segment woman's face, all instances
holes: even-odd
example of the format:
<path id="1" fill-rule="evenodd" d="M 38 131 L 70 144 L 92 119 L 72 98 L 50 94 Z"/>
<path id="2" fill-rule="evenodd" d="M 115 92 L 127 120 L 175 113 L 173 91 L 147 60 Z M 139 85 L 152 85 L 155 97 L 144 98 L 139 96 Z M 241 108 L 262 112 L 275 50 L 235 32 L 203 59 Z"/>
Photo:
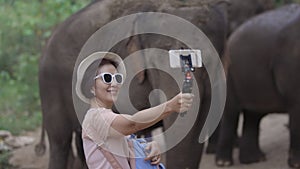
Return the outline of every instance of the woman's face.
<path id="1" fill-rule="evenodd" d="M 101 77 L 100 77 L 95 80 L 95 84 L 94 88 L 96 97 L 98 101 L 101 104 L 107 108 L 112 108 L 110 107 L 114 104 L 113 103 L 117 98 L 119 91 L 119 89 L 121 85 L 116 83 L 115 79 L 113 79 L 111 84 L 108 84 L 104 83 Z M 106 64 L 99 68 L 98 69 L 98 74 L 105 73 L 109 73 L 113 74 L 117 73 L 117 69 L 111 64 Z"/>

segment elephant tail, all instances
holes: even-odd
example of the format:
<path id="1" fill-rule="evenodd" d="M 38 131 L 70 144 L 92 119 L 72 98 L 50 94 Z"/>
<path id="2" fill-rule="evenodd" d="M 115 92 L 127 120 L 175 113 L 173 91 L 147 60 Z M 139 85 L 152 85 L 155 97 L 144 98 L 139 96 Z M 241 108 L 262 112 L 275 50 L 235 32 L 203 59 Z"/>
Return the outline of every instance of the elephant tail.
<path id="1" fill-rule="evenodd" d="M 44 155 L 46 150 L 45 139 L 45 129 L 43 126 L 41 130 L 41 135 L 40 142 L 36 145 L 35 146 L 35 154 L 38 156 L 42 156 Z"/>

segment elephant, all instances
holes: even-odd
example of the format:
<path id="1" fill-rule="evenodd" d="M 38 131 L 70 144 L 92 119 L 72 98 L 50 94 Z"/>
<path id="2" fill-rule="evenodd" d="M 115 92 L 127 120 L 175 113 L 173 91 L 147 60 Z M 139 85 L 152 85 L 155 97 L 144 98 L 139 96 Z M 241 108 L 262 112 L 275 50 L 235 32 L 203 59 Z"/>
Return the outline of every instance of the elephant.
<path id="1" fill-rule="evenodd" d="M 228 35 L 230 35 L 233 31 L 250 18 L 261 13 L 275 8 L 275 0 L 242 0 L 244 1 L 238 0 L 230 0 L 229 2 L 230 4 L 228 8 L 228 12 L 229 28 Z"/>
<path id="2" fill-rule="evenodd" d="M 227 3 L 228 7 L 227 8 L 227 16 L 228 20 L 227 37 L 229 37 L 231 33 L 233 33 L 235 29 L 236 29 L 244 22 L 245 22 L 252 17 L 261 13 L 275 8 L 275 1 L 273 0 L 242 0 L 244 1 L 238 0 L 228 0 Z M 209 154 L 214 154 L 216 151 L 217 144 L 219 135 L 219 128 L 218 128 L 209 139 L 206 149 L 206 153 Z M 238 146 L 239 138 L 237 133 L 236 132 L 235 146 Z M 288 2 L 283 2 L 286 3 Z"/>
<path id="3" fill-rule="evenodd" d="M 242 0 L 244 1 L 236 0 L 230 0 L 226 3 L 228 3 L 228 10 L 227 8 L 228 14 L 228 28 L 227 37 L 229 37 L 231 33 L 233 33 L 238 27 L 249 19 L 259 14 L 275 8 L 276 4 L 275 0 Z M 219 128 L 218 128 L 209 139 L 209 141 L 207 145 L 206 152 L 208 154 L 214 154 L 216 151 L 217 144 L 219 135 Z M 239 142 L 239 137 L 237 131 L 235 135 L 236 138 L 234 142 L 234 146 L 238 146 Z M 291 3 L 291 1 L 289 0 L 285 0 L 281 3 L 286 4 Z"/>
<path id="4" fill-rule="evenodd" d="M 239 159 L 241 163 L 247 164 L 266 160 L 265 155 L 259 147 L 259 126 L 261 119 L 269 113 L 278 112 L 287 112 L 289 116 L 290 142 L 288 164 L 291 168 L 300 168 L 300 127 L 298 123 L 300 119 L 300 99 L 299 95 L 300 91 L 300 79 L 297 74 L 300 70 L 300 50 L 299 46 L 300 14 L 300 4 L 290 4 L 259 15 L 249 20 L 243 24 L 230 36 L 225 52 L 223 63 L 227 73 L 227 98 L 225 108 L 221 125 L 221 129 L 216 156 L 216 164 L 219 166 L 229 166 L 233 164 L 233 159 L 232 157 L 234 134 L 237 129 L 238 119 L 240 112 L 243 112 L 244 121 L 243 124 L 242 136 L 239 143 L 240 148 Z"/>
<path id="5" fill-rule="evenodd" d="M 184 2 L 175 0 L 171 1 L 145 1 L 129 0 L 125 1 L 111 0 L 96 0 L 87 6 L 71 16 L 59 25 L 54 31 L 48 41 L 39 63 L 39 82 L 42 112 L 43 114 L 41 142 L 36 147 L 36 152 L 42 155 L 45 151 L 44 136 L 46 131 L 48 136 L 50 147 L 50 157 L 48 167 L 49 169 L 82 168 L 87 168 L 82 146 L 80 118 L 76 116 L 72 98 L 72 77 L 76 61 L 79 54 L 86 41 L 98 30 L 107 23 L 122 16 L 138 12 L 160 12 L 169 13 L 186 19 L 204 31 L 215 47 L 220 55 L 223 51 L 227 29 L 227 19 L 224 4 L 219 2 L 203 7 L 201 3 L 197 4 L 198 1 L 190 1 Z M 172 168 L 186 168 L 197 169 L 200 162 L 203 145 L 197 142 L 197 138 L 205 121 L 210 103 L 210 85 L 207 73 L 205 69 L 195 72 L 196 82 L 201 88 L 202 100 L 198 118 L 194 127 L 187 137 L 183 139 L 179 146 L 167 152 L 167 167 Z M 130 99 L 137 110 L 141 110 L 151 106 L 148 97 L 152 90 L 158 88 L 164 91 L 168 99 L 180 90 L 177 88 L 169 88 L 165 85 L 173 81 L 155 69 L 155 60 L 147 62 L 147 58 L 142 58 L 138 56 L 134 59 L 131 67 L 133 71 L 140 68 L 140 65 L 154 64 L 153 69 L 138 72 L 134 80 L 130 84 Z M 181 43 L 166 37 L 147 34 L 132 36 L 123 40 L 112 48 L 110 51 L 118 54 L 124 59 L 129 55 L 139 50 L 154 47 L 168 50 Z M 77 157 L 74 156 L 71 146 L 74 132 L 77 151 Z M 163 125 L 169 127 L 174 119 L 167 121 Z M 150 41 L 151 38 L 158 38 L 159 40 Z M 131 30 L 135 30 L 133 22 Z M 167 56 L 164 56 L 163 60 L 166 61 Z"/>
<path id="6" fill-rule="evenodd" d="M 180 143 L 168 151 L 166 155 L 167 167 L 177 169 L 186 168 L 193 169 L 197 169 L 200 162 L 203 149 L 203 144 L 198 144 L 198 138 L 205 122 L 211 103 L 211 86 L 208 73 L 205 69 L 201 69 L 193 73 L 199 88 L 201 101 L 199 104 L 199 112 L 195 124 Z M 165 70 L 166 72 L 159 70 L 160 65 L 169 65 L 167 57 L 162 54 L 161 56 L 156 58 L 144 56 L 146 66 L 149 65 L 158 69 L 148 69 L 144 72 L 144 76 L 140 77 L 141 78 L 148 77 L 151 84 L 152 88 L 162 90 L 164 93 L 166 98 L 169 99 L 175 95 L 180 89 L 180 87 L 173 86 L 169 84 L 176 84 L 175 80 L 167 73 L 173 71 L 169 69 Z M 211 41 L 214 46 L 220 55 L 222 54 L 226 38 L 227 29 L 226 28 L 227 24 L 225 14 L 220 15 L 213 15 L 214 17 L 207 21 L 201 22 L 201 25 L 198 25 Z M 174 40 L 167 37 L 156 35 L 140 35 L 138 38 L 139 44 L 143 44 L 138 48 L 143 49 L 158 48 L 166 50 L 177 49 L 185 45 L 179 42 L 174 43 Z M 201 19 L 203 14 L 203 9 L 199 8 L 187 9 L 183 8 L 181 9 L 167 9 L 163 11 L 184 18 L 191 17 L 188 11 L 191 10 L 196 15 L 192 15 L 192 23 L 197 23 L 197 19 Z M 164 120 L 163 124 L 166 129 L 170 127 L 178 117 L 176 115 Z M 165 136 L 167 144 L 172 137 Z M 217 7 L 217 10 L 212 12 L 221 12 Z M 150 51 L 148 55 L 152 55 Z M 214 144 L 214 142 L 210 142 L 210 144 Z M 155 39 L 161 39 L 158 41 Z"/>

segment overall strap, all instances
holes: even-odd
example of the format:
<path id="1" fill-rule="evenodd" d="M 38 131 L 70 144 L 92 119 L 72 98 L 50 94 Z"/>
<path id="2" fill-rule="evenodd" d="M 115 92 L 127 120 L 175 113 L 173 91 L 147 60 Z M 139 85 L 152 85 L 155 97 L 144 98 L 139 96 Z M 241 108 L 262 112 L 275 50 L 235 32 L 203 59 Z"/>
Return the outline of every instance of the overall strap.
<path id="1" fill-rule="evenodd" d="M 128 144 L 129 152 L 129 160 L 130 168 L 132 169 L 136 169 L 136 163 L 134 162 L 136 162 L 134 157 L 135 157 L 134 147 L 132 142 L 129 138 L 128 140 Z"/>
<path id="2" fill-rule="evenodd" d="M 98 145 L 98 149 L 102 152 L 104 156 L 109 162 L 113 168 L 114 169 L 123 169 L 119 163 L 116 159 L 111 152 L 105 150 L 99 146 Z"/>

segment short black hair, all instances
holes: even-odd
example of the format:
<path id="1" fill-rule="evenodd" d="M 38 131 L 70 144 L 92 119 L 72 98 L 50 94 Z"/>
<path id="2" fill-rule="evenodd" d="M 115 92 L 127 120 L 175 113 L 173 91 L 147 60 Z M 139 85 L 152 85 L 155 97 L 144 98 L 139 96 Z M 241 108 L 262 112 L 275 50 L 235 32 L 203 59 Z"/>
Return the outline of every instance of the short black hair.
<path id="1" fill-rule="evenodd" d="M 99 74 L 98 70 L 99 72 L 99 68 L 100 68 L 105 65 L 110 64 L 112 65 L 117 69 L 118 66 L 117 63 L 111 60 L 104 58 L 103 58 L 99 64 L 97 69 L 95 73 L 95 76 Z"/>

